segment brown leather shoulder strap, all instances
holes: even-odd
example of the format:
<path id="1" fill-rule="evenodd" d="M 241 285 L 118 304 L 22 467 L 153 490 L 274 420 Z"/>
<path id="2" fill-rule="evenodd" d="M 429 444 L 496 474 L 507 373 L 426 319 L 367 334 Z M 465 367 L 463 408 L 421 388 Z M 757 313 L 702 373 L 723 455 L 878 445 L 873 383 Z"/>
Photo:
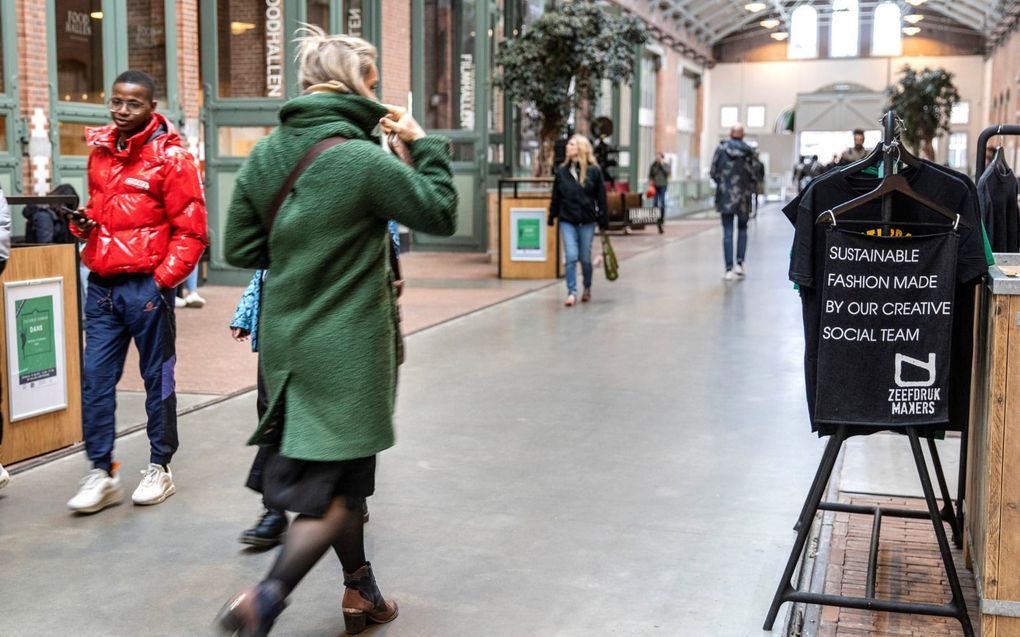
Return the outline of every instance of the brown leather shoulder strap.
<path id="1" fill-rule="evenodd" d="M 293 189 L 298 179 L 307 167 L 323 152 L 332 147 L 350 141 L 344 136 L 333 136 L 320 141 L 310 148 L 293 169 L 277 194 L 268 213 L 268 229 L 271 233 L 277 215 L 284 201 Z"/>

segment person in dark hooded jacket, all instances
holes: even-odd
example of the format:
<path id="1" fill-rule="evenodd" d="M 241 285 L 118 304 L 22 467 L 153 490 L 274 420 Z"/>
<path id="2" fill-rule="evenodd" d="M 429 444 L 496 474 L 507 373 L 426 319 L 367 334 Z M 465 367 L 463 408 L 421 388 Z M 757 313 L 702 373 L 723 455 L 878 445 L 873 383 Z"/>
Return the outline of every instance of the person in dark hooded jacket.
<path id="1" fill-rule="evenodd" d="M 22 213 L 26 220 L 25 243 L 38 244 L 71 243 L 75 241 L 68 228 L 66 219 L 58 210 L 57 205 L 42 205 L 30 204 L 25 207 Z M 75 197 L 75 201 L 64 205 L 72 210 L 78 208 L 78 195 L 74 187 L 68 184 L 61 184 L 48 193 L 49 195 L 70 196 Z"/>
<path id="2" fill-rule="evenodd" d="M 755 191 L 755 175 L 759 161 L 755 150 L 743 141 L 744 129 L 741 124 L 735 124 L 731 129 L 729 139 L 722 141 L 715 151 L 711 167 L 710 176 L 716 184 L 715 207 L 720 214 L 723 227 L 723 248 L 726 270 L 724 280 L 731 281 L 743 277 L 745 272 L 744 261 L 747 243 L 747 224 L 751 208 L 751 199 Z M 733 221 L 737 220 L 737 248 L 735 262 L 733 247 Z"/>

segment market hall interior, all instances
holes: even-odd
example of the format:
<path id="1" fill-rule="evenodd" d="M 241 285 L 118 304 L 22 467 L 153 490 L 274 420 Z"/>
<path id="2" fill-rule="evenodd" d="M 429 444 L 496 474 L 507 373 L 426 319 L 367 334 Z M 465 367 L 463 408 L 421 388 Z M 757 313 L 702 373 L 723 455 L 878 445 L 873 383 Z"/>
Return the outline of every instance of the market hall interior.
<path id="1" fill-rule="evenodd" d="M 800 304 L 785 276 L 791 227 L 772 206 L 761 212 L 750 247 L 754 268 L 739 286 L 723 286 L 718 277 L 720 231 L 712 229 L 623 260 L 618 282 L 596 281 L 593 301 L 568 313 L 562 306 L 560 285 L 551 286 L 409 336 L 398 402 L 396 447 L 380 455 L 376 496 L 369 498 L 368 550 L 402 613 L 378 635 L 588 635 L 609 630 L 632 634 L 748 635 L 758 631 L 791 540 L 791 529 L 823 444 L 809 432 L 804 414 Z M 244 551 L 235 538 L 259 510 L 258 497 L 242 486 L 255 449 L 243 446 L 255 423 L 255 395 L 250 392 L 180 418 L 181 450 L 174 463 L 178 494 L 156 507 L 117 506 L 94 516 L 71 517 L 64 503 L 82 469 L 80 453 L 19 474 L 0 495 L 0 562 L 8 582 L 0 601 L 4 635 L 204 635 L 226 594 L 261 575 L 275 554 Z M 336 561 L 327 558 L 311 573 L 276 626 L 281 635 L 331 635 L 339 633 L 341 581 Z M 117 440 L 121 458 L 141 458 L 149 445 L 143 431 Z"/>

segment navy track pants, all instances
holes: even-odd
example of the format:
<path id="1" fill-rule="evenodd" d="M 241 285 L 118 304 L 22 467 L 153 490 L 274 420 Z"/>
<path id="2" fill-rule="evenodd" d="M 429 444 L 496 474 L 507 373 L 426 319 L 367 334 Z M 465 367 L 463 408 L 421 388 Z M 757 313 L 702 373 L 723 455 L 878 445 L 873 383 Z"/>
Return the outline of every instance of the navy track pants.
<path id="1" fill-rule="evenodd" d="M 95 468 L 111 471 L 115 434 L 116 387 L 122 375 L 130 341 L 134 340 L 139 353 L 140 369 L 146 392 L 147 431 L 150 444 L 150 462 L 165 465 L 169 463 L 178 446 L 175 382 L 175 325 L 173 289 L 159 291 L 151 274 L 126 275 L 113 280 L 101 278 L 94 274 L 90 276 L 85 309 L 85 353 L 83 393 L 83 430 L 87 455 Z"/>

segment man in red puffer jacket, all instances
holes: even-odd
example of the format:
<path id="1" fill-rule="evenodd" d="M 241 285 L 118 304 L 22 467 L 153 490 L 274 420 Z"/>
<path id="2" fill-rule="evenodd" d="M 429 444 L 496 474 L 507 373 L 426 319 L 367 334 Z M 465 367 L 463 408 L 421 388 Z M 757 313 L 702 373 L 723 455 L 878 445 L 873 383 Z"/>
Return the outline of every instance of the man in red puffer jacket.
<path id="1" fill-rule="evenodd" d="M 178 445 L 174 370 L 175 360 L 174 288 L 187 277 L 208 245 L 206 208 L 196 166 L 171 123 L 155 111 L 154 81 L 141 71 L 125 71 L 114 82 L 109 103 L 112 125 L 88 130 L 85 137 L 93 149 L 88 162 L 88 203 L 73 220 L 72 233 L 87 241 L 81 257 L 91 271 L 85 310 L 86 340 L 83 393 L 83 430 L 87 455 L 93 466 L 67 506 L 77 513 L 93 513 L 122 501 L 123 494 L 114 455 L 116 387 L 122 373 L 130 340 L 136 341 L 146 392 L 147 431 L 150 443 L 150 459 L 132 499 L 138 505 L 159 504 L 176 491 L 168 465 Z"/>

